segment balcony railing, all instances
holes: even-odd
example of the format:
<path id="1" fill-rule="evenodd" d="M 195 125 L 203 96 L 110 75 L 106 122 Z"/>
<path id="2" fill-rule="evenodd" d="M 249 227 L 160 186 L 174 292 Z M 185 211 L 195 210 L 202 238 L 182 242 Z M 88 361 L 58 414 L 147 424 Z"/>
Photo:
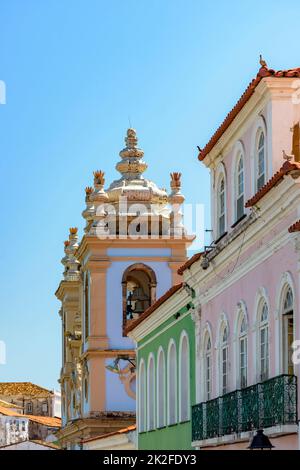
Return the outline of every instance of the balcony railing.
<path id="1" fill-rule="evenodd" d="M 268 380 L 243 389 L 237 390 L 224 395 L 212 400 L 192 406 L 192 440 L 197 441 L 235 433 L 239 433 L 256 429 L 286 424 L 297 424 L 297 378 L 293 375 L 281 375 Z"/>

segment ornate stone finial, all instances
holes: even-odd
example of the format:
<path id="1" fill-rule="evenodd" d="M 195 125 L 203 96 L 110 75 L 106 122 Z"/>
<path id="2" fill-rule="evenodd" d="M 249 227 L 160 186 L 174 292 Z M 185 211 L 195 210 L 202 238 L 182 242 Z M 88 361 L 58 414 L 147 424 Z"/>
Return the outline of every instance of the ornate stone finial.
<path id="1" fill-rule="evenodd" d="M 105 173 L 103 171 L 97 170 L 98 171 L 94 171 L 93 176 L 94 174 L 94 184 L 98 184 L 99 185 L 104 186 L 105 182 L 105 178 L 104 177 Z"/>
<path id="2" fill-rule="evenodd" d="M 170 185 L 172 190 L 180 189 L 181 187 L 181 173 L 179 172 L 172 172 L 174 173 L 170 173 L 171 180 Z"/>
<path id="3" fill-rule="evenodd" d="M 183 224 L 183 215 L 181 210 L 181 206 L 185 199 L 183 194 L 180 192 L 181 186 L 181 172 L 174 172 L 170 173 L 171 179 L 170 183 L 171 189 L 171 193 L 168 198 L 169 203 L 173 206 L 170 215 L 170 234 L 176 236 L 182 236 L 185 232 Z"/>
<path id="4" fill-rule="evenodd" d="M 91 186 L 87 186 L 85 189 L 85 192 L 88 197 L 93 191 L 93 188 Z"/>
<path id="5" fill-rule="evenodd" d="M 119 152 L 119 154 L 122 159 L 123 160 L 117 163 L 116 168 L 121 174 L 123 179 L 127 180 L 133 180 L 140 179 L 143 172 L 147 169 L 147 165 L 142 159 L 144 154 L 143 150 L 138 148 L 137 145 L 138 141 L 135 130 L 131 128 L 127 129 L 127 134 L 125 138 L 126 147 Z"/>
<path id="6" fill-rule="evenodd" d="M 127 148 L 132 149 L 137 147 L 138 139 L 136 135 L 136 130 L 132 128 L 129 128 L 127 131 L 127 136 L 125 137 L 125 141 Z"/>
<path id="7" fill-rule="evenodd" d="M 285 150 L 282 150 L 283 155 L 283 159 L 289 162 L 293 160 L 294 160 L 294 155 L 292 154 L 286 154 Z"/>
<path id="8" fill-rule="evenodd" d="M 79 270 L 79 266 L 80 264 L 75 255 L 75 253 L 78 247 L 78 227 L 71 227 L 69 230 L 69 240 L 64 241 L 64 248 L 65 256 L 61 261 L 65 268 L 64 273 L 64 279 L 67 281 L 73 281 L 78 280 L 80 275 Z"/>
<path id="9" fill-rule="evenodd" d="M 266 62 L 263 58 L 261 53 L 260 56 L 259 62 L 261 66 L 261 67 L 265 68 L 269 68 L 268 67 Z"/>

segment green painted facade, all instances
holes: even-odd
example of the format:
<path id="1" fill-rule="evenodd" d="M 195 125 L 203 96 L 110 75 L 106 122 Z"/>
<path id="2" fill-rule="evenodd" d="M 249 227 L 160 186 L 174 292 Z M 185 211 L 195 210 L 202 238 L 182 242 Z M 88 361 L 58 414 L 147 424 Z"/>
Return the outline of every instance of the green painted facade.
<path id="1" fill-rule="evenodd" d="M 189 352 L 190 382 L 189 386 L 190 398 L 189 421 L 181 422 L 138 434 L 138 448 L 148 450 L 187 450 L 192 449 L 191 444 L 192 440 L 191 431 L 191 407 L 195 402 L 195 336 L 194 323 L 191 317 L 190 309 L 194 306 L 191 301 L 164 322 L 141 340 L 138 344 L 137 359 L 138 365 L 143 357 L 146 367 L 146 378 L 147 376 L 147 367 L 149 355 L 153 353 L 155 361 L 154 362 L 157 368 L 158 350 L 163 347 L 165 358 L 165 403 L 167 408 L 168 404 L 167 399 L 167 360 L 169 343 L 172 338 L 176 344 L 177 366 L 177 421 L 179 416 L 179 368 L 180 360 L 179 356 L 180 344 L 180 339 L 183 331 L 187 333 L 189 344 Z M 157 372 L 155 368 L 155 390 L 157 390 Z M 154 398 L 157 400 L 157 393 Z M 167 409 L 165 411 L 167 416 Z"/>

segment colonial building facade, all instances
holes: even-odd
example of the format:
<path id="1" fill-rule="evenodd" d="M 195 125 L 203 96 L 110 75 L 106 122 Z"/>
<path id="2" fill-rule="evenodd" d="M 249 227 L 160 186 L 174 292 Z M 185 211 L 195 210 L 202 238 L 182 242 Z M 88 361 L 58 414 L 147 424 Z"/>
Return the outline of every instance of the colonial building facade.
<path id="1" fill-rule="evenodd" d="M 138 389 L 138 405 L 137 409 L 138 421 L 138 449 L 163 449 L 168 450 L 191 449 L 191 404 L 195 404 L 195 339 L 193 319 L 191 314 L 194 310 L 193 299 L 196 293 L 186 284 L 178 283 L 169 290 L 128 327 L 127 331 L 129 336 L 134 339 L 137 345 Z"/>
<path id="2" fill-rule="evenodd" d="M 11 409 L 6 402 L 0 401 L 0 449 L 3 446 L 15 444 L 21 442 L 32 440 L 52 441 L 56 439 L 54 435 L 61 426 L 61 422 L 60 418 L 45 416 L 38 416 L 22 414 L 15 404 Z"/>
<path id="3" fill-rule="evenodd" d="M 22 409 L 24 414 L 41 416 L 60 417 L 61 413 L 60 392 L 49 390 L 30 382 L 0 382 L 0 403 L 2 399 L 10 404 L 10 408 Z"/>
<path id="4" fill-rule="evenodd" d="M 135 345 L 126 335 L 127 326 L 133 322 L 167 290 L 178 281 L 178 268 L 186 259 L 186 249 L 193 239 L 184 233 L 180 207 L 184 200 L 180 190 L 180 173 L 171 173 L 171 192 L 158 188 L 155 183 L 142 177 L 147 165 L 143 158 L 144 152 L 137 147 L 136 130 L 128 129 L 125 140 L 126 146 L 120 153 L 121 160 L 115 166 L 122 176 L 104 190 L 105 180 L 103 171 L 94 171 L 94 187 L 86 187 L 86 208 L 82 214 L 86 221 L 83 238 L 79 241 L 77 228 L 71 228 L 69 238 L 65 243 L 65 256 L 62 261 L 65 268 L 64 275 L 56 294 L 62 305 L 60 313 L 62 321 L 62 354 L 63 360 L 60 378 L 62 397 L 63 427 L 58 436 L 63 447 L 79 448 L 83 440 L 115 431 L 135 424 Z"/>
<path id="5" fill-rule="evenodd" d="M 164 355 L 169 354 L 168 340 L 176 334 L 166 325 L 180 319 L 176 312 L 183 289 L 170 293 L 161 305 L 155 306 L 129 327 L 131 336 L 137 341 L 138 355 L 138 440 L 140 448 L 159 448 L 165 432 L 169 439 L 161 446 L 175 449 L 181 438 L 195 449 L 246 449 L 257 429 L 263 429 L 277 449 L 299 449 L 298 417 L 299 413 L 299 366 L 295 352 L 300 329 L 299 304 L 300 220 L 300 137 L 299 128 L 300 112 L 299 87 L 300 69 L 275 72 L 263 63 L 256 77 L 205 147 L 199 152 L 199 160 L 209 168 L 211 177 L 211 203 L 212 243 L 181 266 L 178 272 L 182 277 L 183 285 L 193 292 L 192 309 L 186 313 L 184 330 L 190 342 L 190 351 L 195 344 L 195 356 L 190 356 L 189 375 L 190 379 L 191 429 L 190 441 L 185 440 L 187 436 L 177 424 L 173 436 L 159 404 L 166 398 L 167 417 L 173 393 L 177 398 L 177 407 L 181 407 L 179 390 L 183 383 L 172 380 L 164 372 Z M 162 392 L 167 381 L 167 392 Z"/>
<path id="6" fill-rule="evenodd" d="M 210 169 L 213 242 L 210 248 L 192 258 L 180 271 L 184 279 L 195 291 L 196 393 L 197 404 L 192 409 L 193 447 L 203 449 L 233 449 L 246 448 L 256 429 L 264 429 L 277 449 L 299 449 L 298 429 L 299 365 L 293 361 L 293 341 L 299 339 L 300 323 L 299 309 L 300 293 L 299 261 L 300 173 L 299 133 L 300 103 L 296 92 L 299 87 L 300 69 L 274 72 L 264 64 L 241 98 L 206 146 L 199 152 L 199 159 Z"/>

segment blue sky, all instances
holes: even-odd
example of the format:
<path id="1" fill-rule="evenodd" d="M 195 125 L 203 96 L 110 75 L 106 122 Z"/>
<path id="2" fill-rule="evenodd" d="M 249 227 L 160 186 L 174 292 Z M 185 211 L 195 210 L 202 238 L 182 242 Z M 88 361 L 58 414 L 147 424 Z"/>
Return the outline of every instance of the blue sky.
<path id="1" fill-rule="evenodd" d="M 183 188 L 187 202 L 204 203 L 206 207 L 205 225 L 209 228 L 209 174 L 197 160 L 196 145 L 203 146 L 250 81 L 257 74 L 259 53 L 263 54 L 270 67 L 277 69 L 300 66 L 299 45 L 296 35 L 299 28 L 300 6 L 299 1 L 221 1 L 209 2 L 198 0 L 84 0 L 1 0 L 0 35 L 0 79 L 5 81 L 7 89 L 7 105 L 0 105 L 1 231 L 1 267 L 0 274 L 1 298 L 0 339 L 7 345 L 7 365 L 0 365 L 0 381 L 29 380 L 51 388 L 56 387 L 60 368 L 60 322 L 58 314 L 59 304 L 54 295 L 62 273 L 63 242 L 70 226 L 83 227 L 84 187 L 92 183 L 92 170 L 103 169 L 109 182 L 117 176 L 114 169 L 129 120 L 136 129 L 149 166 L 146 175 L 165 188 L 169 186 L 169 171 L 178 170 L 183 173 Z"/>

